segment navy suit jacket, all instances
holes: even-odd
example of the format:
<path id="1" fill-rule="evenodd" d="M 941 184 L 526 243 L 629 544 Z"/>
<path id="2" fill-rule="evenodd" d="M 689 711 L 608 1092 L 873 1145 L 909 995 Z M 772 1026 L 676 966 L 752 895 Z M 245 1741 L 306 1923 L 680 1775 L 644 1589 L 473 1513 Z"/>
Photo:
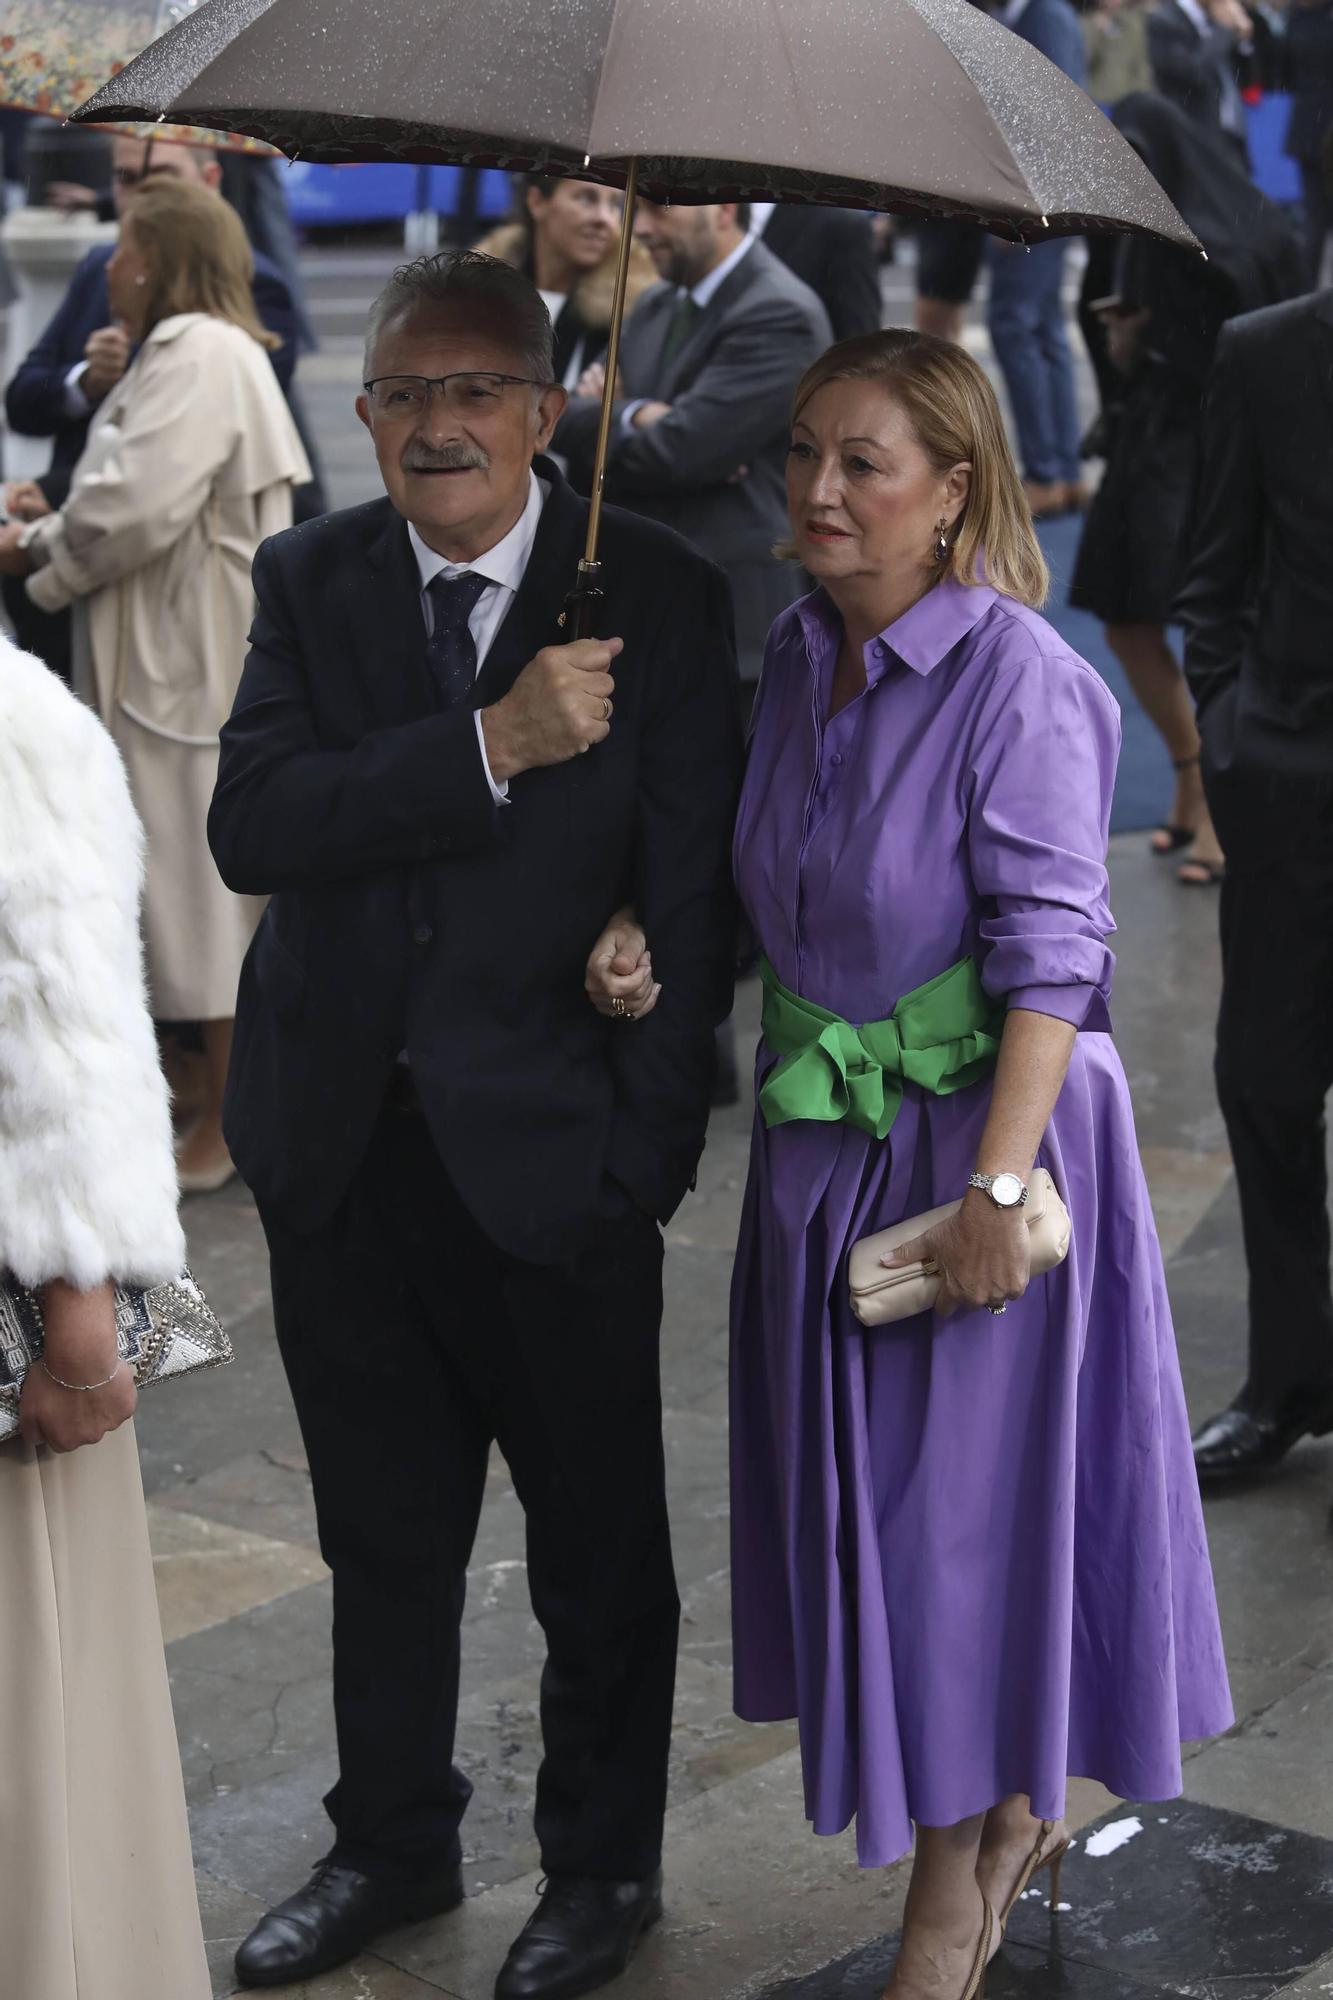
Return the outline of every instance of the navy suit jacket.
<path id="1" fill-rule="evenodd" d="M 716 1025 L 730 1009 L 735 927 L 729 854 L 741 759 L 730 610 L 724 576 L 670 530 L 611 508 L 603 515 L 604 632 L 623 636 L 611 735 L 585 755 L 516 776 L 499 806 L 488 787 L 472 710 L 498 701 L 541 647 L 561 641 L 556 621 L 581 555 L 589 511 L 549 460 L 536 463 L 551 486 L 524 579 L 481 669 L 471 707 L 441 711 L 428 668 L 419 576 L 404 522 L 386 498 L 301 525 L 263 544 L 254 565 L 257 614 L 233 714 L 225 726 L 208 834 L 221 877 L 233 890 L 271 897 L 242 972 L 224 1122 L 230 1149 L 264 1214 L 301 1233 L 332 1217 L 367 1148 L 400 1052 L 404 1051 L 437 1150 L 459 1194 L 493 1242 L 533 1262 L 561 1262 L 616 1202 L 668 1218 L 689 1186 L 707 1127 Z M 630 900 L 646 925 L 663 991 L 653 1014 L 629 1027 L 601 1018 L 583 992 L 585 958 L 609 916 Z"/>
<path id="2" fill-rule="evenodd" d="M 78 461 L 86 440 L 89 418 L 71 419 L 65 411 L 65 381 L 69 372 L 83 357 L 90 334 L 113 323 L 105 271 L 115 246 L 106 243 L 92 248 L 76 269 L 60 307 L 11 380 L 6 391 L 5 404 L 8 427 L 19 434 L 54 438 L 51 473 L 68 473 Z M 289 288 L 276 267 L 256 252 L 253 292 L 256 310 L 267 329 L 281 340 L 282 346 L 271 354 L 274 369 L 285 394 L 289 389 L 296 361 L 297 318 Z"/>

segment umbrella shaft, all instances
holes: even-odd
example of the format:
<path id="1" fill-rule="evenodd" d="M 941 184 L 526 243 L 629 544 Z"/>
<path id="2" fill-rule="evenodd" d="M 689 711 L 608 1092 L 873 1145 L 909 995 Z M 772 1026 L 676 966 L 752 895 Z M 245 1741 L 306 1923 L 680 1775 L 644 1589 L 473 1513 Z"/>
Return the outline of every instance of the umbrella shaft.
<path id="1" fill-rule="evenodd" d="M 585 563 L 593 566 L 597 563 L 605 473 L 615 400 L 621 330 L 623 321 L 632 244 L 639 159 L 633 157 L 628 162 L 622 230 L 605 364 L 605 382 L 593 474 Z"/>

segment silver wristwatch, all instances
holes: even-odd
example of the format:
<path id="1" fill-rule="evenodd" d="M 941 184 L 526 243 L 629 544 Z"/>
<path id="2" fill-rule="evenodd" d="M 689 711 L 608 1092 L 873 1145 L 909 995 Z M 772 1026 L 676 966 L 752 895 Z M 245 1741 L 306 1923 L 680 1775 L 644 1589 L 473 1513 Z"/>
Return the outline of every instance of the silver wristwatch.
<path id="1" fill-rule="evenodd" d="M 1011 1172 L 1004 1172 L 994 1175 L 974 1173 L 969 1177 L 967 1185 L 988 1194 L 997 1207 L 1007 1210 L 1024 1206 L 1028 1198 L 1028 1188 L 1020 1176 Z"/>

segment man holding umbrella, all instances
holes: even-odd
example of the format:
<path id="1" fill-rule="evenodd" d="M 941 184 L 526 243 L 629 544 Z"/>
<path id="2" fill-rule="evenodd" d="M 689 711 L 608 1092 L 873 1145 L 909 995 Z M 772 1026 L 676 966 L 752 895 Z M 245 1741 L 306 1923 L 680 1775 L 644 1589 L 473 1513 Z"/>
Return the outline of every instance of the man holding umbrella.
<path id="1" fill-rule="evenodd" d="M 371 312 L 360 412 L 389 497 L 281 535 L 259 552 L 252 648 L 224 745 L 209 833 L 224 880 L 272 897 L 242 977 L 225 1131 L 255 1196 L 270 1246 L 276 1328 L 309 1455 L 323 1552 L 333 1572 L 339 1781 L 327 1800 L 335 1844 L 309 1884 L 262 1921 L 237 1955 L 238 1976 L 260 1987 L 300 1981 L 350 1957 L 385 1928 L 452 1910 L 463 1897 L 459 1827 L 472 1787 L 452 1763 L 465 1580 L 493 1441 L 499 1444 L 526 1513 L 530 1597 L 547 1639 L 536 1826 L 547 1883 L 495 1989 L 500 2000 L 581 1995 L 615 1976 L 657 1914 L 678 1616 L 665 1502 L 658 1368 L 662 1247 L 659 1231 L 690 1185 L 706 1128 L 716 1024 L 729 1010 L 733 921 L 728 854 L 740 762 L 730 610 L 723 576 L 670 530 L 613 512 L 603 519 L 602 638 L 561 644 L 560 604 L 574 577 L 589 512 L 543 453 L 566 400 L 552 373 L 552 323 L 535 287 L 508 265 L 476 254 L 425 259 L 398 272 Z M 584 961 L 608 914 L 629 899 L 653 921 L 663 996 L 651 1019 L 602 1022 L 584 1000 Z"/>

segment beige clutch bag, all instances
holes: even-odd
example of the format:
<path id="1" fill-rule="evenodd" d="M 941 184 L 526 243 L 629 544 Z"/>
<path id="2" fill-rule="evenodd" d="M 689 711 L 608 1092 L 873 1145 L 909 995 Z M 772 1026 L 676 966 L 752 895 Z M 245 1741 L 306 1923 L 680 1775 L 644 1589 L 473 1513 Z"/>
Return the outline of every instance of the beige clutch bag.
<path id="1" fill-rule="evenodd" d="M 864 1238 L 852 1247 L 849 1259 L 849 1280 L 852 1309 L 861 1322 L 870 1326 L 886 1324 L 930 1310 L 941 1285 L 936 1267 L 928 1262 L 917 1262 L 890 1270 L 878 1261 L 901 1244 L 911 1241 L 959 1211 L 962 1201 L 954 1201 Z M 1047 1170 L 1037 1168 L 1030 1177 L 1028 1198 L 1021 1211 L 1029 1227 L 1031 1239 L 1031 1271 L 1035 1277 L 1056 1268 L 1067 1256 L 1071 1233 L 1070 1216 Z"/>

